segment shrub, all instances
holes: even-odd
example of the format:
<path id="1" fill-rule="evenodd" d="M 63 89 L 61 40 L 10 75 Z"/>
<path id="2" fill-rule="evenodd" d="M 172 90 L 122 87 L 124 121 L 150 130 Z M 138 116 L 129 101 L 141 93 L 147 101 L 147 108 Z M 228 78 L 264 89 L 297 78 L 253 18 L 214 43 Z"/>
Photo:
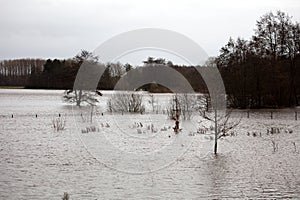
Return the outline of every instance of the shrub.
<path id="1" fill-rule="evenodd" d="M 142 95 L 134 93 L 130 93 L 126 92 L 124 93 L 119 93 L 113 94 L 107 103 L 108 109 L 111 112 L 131 112 L 135 113 L 140 112 L 144 112 L 145 110 L 145 108 L 143 104 L 143 99 Z"/>

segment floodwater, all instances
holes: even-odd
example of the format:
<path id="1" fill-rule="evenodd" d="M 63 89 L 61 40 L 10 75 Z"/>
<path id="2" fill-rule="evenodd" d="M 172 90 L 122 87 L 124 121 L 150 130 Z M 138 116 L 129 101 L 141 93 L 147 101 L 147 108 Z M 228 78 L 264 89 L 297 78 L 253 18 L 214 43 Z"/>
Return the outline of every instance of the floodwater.
<path id="1" fill-rule="evenodd" d="M 300 199 L 300 132 L 299 121 L 295 121 L 293 111 L 287 111 L 277 112 L 275 118 L 271 119 L 264 113 L 257 112 L 248 118 L 244 116 L 238 127 L 233 131 L 234 135 L 219 139 L 218 157 L 213 155 L 213 138 L 209 131 L 205 134 L 196 134 L 199 120 L 196 116 L 189 122 L 181 122 L 183 129 L 179 134 L 175 135 L 170 127 L 174 125 L 173 121 L 167 119 L 166 115 L 160 113 L 125 115 L 107 113 L 105 107 L 109 92 L 104 94 L 103 100 L 95 110 L 92 123 L 90 119 L 90 108 L 85 107 L 77 108 L 63 103 L 61 97 L 63 91 L 27 90 L 0 90 L 0 199 L 61 199 L 64 192 L 68 192 L 71 199 L 232 199 Z M 58 113 L 65 122 L 65 129 L 58 132 L 54 131 L 52 121 L 58 118 Z M 158 95 L 157 100 L 161 106 L 167 103 L 167 95 Z M 269 134 L 267 130 L 271 128 L 276 129 L 276 134 Z"/>

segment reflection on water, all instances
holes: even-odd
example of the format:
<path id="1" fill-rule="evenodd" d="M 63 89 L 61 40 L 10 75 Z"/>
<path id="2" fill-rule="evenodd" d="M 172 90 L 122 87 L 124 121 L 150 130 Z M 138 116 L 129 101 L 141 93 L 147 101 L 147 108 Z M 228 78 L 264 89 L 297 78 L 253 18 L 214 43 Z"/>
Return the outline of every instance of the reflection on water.
<path id="1" fill-rule="evenodd" d="M 299 126 L 297 122 L 292 120 L 266 120 L 258 115 L 254 118 L 244 119 L 237 131 L 239 136 L 231 137 L 220 140 L 219 155 L 215 157 L 212 153 L 213 141 L 202 135 L 189 136 L 193 141 L 190 147 L 183 157 L 180 157 L 170 166 L 155 172 L 137 175 L 120 172 L 107 167 L 88 152 L 78 137 L 78 126 L 86 127 L 92 124 L 83 121 L 74 126 L 72 115 L 72 106 L 64 105 L 61 101 L 61 91 L 39 92 L 27 92 L 24 97 L 22 92 L 0 91 L 0 106 L 1 110 L 0 127 L 0 199 L 60 199 L 65 191 L 71 195 L 71 199 L 222 199 L 227 198 L 250 199 L 296 199 L 300 197 L 300 145 Z M 50 125 L 53 115 L 61 112 L 69 114 L 66 117 L 67 122 L 65 131 L 60 132 L 54 132 Z M 282 133 L 270 136 L 266 134 L 265 124 L 272 126 L 283 126 L 293 129 L 293 133 Z M 113 134 L 114 123 L 110 123 L 110 128 L 102 127 L 98 124 L 100 131 L 84 136 L 89 137 L 102 134 Z M 113 122 L 112 115 L 106 114 L 102 116 L 97 116 L 102 123 Z M 263 132 L 262 137 L 253 137 L 246 134 L 250 129 Z M 166 142 L 168 132 L 161 133 L 162 140 L 155 143 L 155 148 L 159 145 Z M 277 152 L 273 151 L 271 139 L 277 142 L 278 148 Z M 122 141 L 123 147 L 134 148 L 128 141 Z M 42 116 L 37 118 L 32 115 L 33 111 L 38 112 Z M 17 117 L 11 118 L 5 114 L 16 113 Z M 140 120 L 139 116 L 135 116 Z"/>

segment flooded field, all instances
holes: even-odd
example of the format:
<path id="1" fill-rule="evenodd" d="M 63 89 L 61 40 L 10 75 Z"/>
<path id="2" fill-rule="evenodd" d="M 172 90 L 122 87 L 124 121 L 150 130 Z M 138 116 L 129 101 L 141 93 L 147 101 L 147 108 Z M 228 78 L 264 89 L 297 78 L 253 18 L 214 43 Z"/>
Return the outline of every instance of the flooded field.
<path id="1" fill-rule="evenodd" d="M 294 119 L 294 110 L 283 110 L 275 112 L 271 119 L 269 111 L 253 111 L 247 119 L 247 112 L 236 111 L 235 118 L 242 116 L 239 126 L 234 130 L 232 135 L 219 140 L 218 156 L 213 155 L 213 136 L 209 130 L 203 134 L 197 133 L 200 117 L 196 115 L 190 120 L 181 121 L 182 131 L 177 135 L 173 133 L 174 121 L 168 119 L 167 114 L 151 112 L 142 114 L 114 114 L 107 112 L 106 103 L 110 93 L 104 93 L 103 99 L 96 108 L 92 123 L 90 119 L 90 108 L 86 107 L 79 108 L 63 103 L 61 97 L 63 91 L 25 90 L 0 90 L 0 199 L 61 199 L 64 192 L 68 192 L 71 199 L 233 199 L 296 199 L 300 197 L 300 123 Z M 53 131 L 53 120 L 57 119 L 59 114 L 65 123 L 64 131 Z M 169 95 L 157 95 L 157 100 L 162 109 L 168 102 Z M 277 131 L 271 135 L 270 129 Z"/>

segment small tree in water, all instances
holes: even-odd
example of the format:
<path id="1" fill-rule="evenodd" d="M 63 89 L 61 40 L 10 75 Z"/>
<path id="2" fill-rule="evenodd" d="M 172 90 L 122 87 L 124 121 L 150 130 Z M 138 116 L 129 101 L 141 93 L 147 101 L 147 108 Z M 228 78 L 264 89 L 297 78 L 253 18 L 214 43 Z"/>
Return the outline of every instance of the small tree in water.
<path id="1" fill-rule="evenodd" d="M 101 92 L 97 90 L 96 90 L 92 92 L 91 89 L 91 84 L 87 81 L 91 79 L 92 78 L 87 75 L 91 75 L 88 73 L 96 73 L 95 70 L 96 69 L 101 67 L 96 64 L 100 64 L 98 62 L 98 57 L 93 55 L 92 53 L 85 50 L 82 50 L 80 53 L 75 56 L 72 60 L 73 66 L 74 68 L 79 70 L 83 68 L 81 72 L 77 72 L 86 75 L 77 85 L 75 80 L 76 88 L 74 84 L 74 88 L 69 90 L 66 90 L 64 94 L 63 99 L 67 102 L 76 104 L 76 106 L 79 106 L 84 102 L 88 103 L 89 105 L 93 105 L 98 102 L 96 98 L 97 94 L 98 95 L 102 96 Z"/>
<path id="2" fill-rule="evenodd" d="M 174 132 L 177 133 L 180 131 L 179 124 L 179 120 L 181 113 L 181 102 L 179 98 L 178 94 L 175 94 L 170 101 L 169 106 L 167 110 L 167 113 L 170 119 L 175 120 L 175 126 L 173 128 Z"/>
<path id="3" fill-rule="evenodd" d="M 235 120 L 233 120 L 232 116 L 231 118 L 232 110 L 227 110 L 221 113 L 219 113 L 218 109 L 214 109 L 210 112 L 208 112 L 204 110 L 200 110 L 200 114 L 204 119 L 209 121 L 213 123 L 214 124 L 213 127 L 212 126 L 215 135 L 214 152 L 214 154 L 217 154 L 218 139 L 222 138 L 220 137 L 225 137 L 231 135 L 228 133 L 240 124 L 241 118 L 239 118 Z M 200 125 L 201 124 L 205 121 L 200 121 Z"/>
<path id="4" fill-rule="evenodd" d="M 97 96 L 102 96 L 102 94 L 101 92 L 97 90 L 93 92 L 89 91 L 77 90 L 67 90 L 64 95 L 63 98 L 66 102 L 72 103 L 76 103 L 76 106 L 80 106 L 82 102 L 86 103 L 91 106 L 90 121 L 91 123 L 93 118 L 93 114 L 94 106 L 99 102 L 97 98 Z"/>
<path id="5" fill-rule="evenodd" d="M 66 90 L 64 93 L 63 97 L 64 101 L 72 104 L 76 104 L 76 106 L 81 106 L 81 104 L 85 102 L 86 103 L 89 105 L 96 105 L 94 104 L 98 103 L 97 96 L 102 96 L 102 93 L 98 90 L 93 91 L 75 90 Z"/>

